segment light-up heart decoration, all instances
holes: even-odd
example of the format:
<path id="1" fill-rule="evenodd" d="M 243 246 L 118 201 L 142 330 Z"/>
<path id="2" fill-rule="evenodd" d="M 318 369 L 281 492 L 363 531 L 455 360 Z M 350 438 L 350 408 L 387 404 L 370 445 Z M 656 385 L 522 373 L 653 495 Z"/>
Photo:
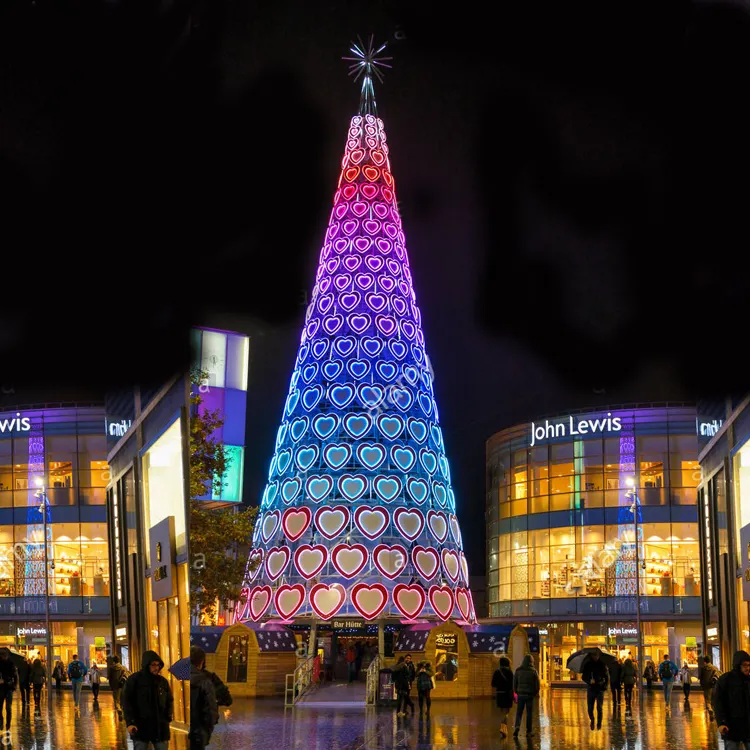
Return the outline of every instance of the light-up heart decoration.
<path id="1" fill-rule="evenodd" d="M 452 514 L 449 517 L 449 524 L 452 536 L 456 543 L 456 544 L 461 545 L 462 541 L 459 524 L 456 516 Z"/>
<path id="2" fill-rule="evenodd" d="M 386 450 L 382 445 L 375 443 L 361 443 L 357 449 L 357 456 L 360 462 L 368 469 L 372 471 L 376 469 L 382 464 L 386 457 Z"/>
<path id="3" fill-rule="evenodd" d="M 455 551 L 444 548 L 441 552 L 441 558 L 443 569 L 450 580 L 454 583 L 458 581 L 460 570 L 459 558 Z"/>
<path id="4" fill-rule="evenodd" d="M 455 592 L 456 602 L 464 620 L 468 622 L 472 622 L 472 609 L 469 595 L 466 589 L 462 587 L 458 587 Z"/>
<path id="5" fill-rule="evenodd" d="M 277 510 L 267 512 L 263 519 L 261 530 L 261 534 L 262 538 L 265 543 L 269 542 L 275 534 L 279 526 L 281 518 L 280 512 Z"/>
<path id="6" fill-rule="evenodd" d="M 323 451 L 324 459 L 327 465 L 333 470 L 337 470 L 346 465 L 351 457 L 351 448 L 348 444 L 328 444 Z"/>
<path id="7" fill-rule="evenodd" d="M 463 579 L 464 584 L 468 585 L 469 581 L 469 574 L 467 561 L 464 553 L 461 551 L 459 554 L 460 563 Z"/>
<path id="8" fill-rule="evenodd" d="M 334 414 L 319 414 L 313 419 L 312 426 L 313 431 L 320 440 L 325 440 L 335 432 L 339 422 L 338 416 Z M 343 363 L 338 361 L 334 363 L 326 363 L 326 365 L 331 364 L 339 365 L 339 370 L 343 369 Z"/>
<path id="9" fill-rule="evenodd" d="M 368 555 L 367 549 L 364 545 L 356 543 L 351 545 L 342 543 L 335 546 L 331 552 L 331 560 L 338 573 L 349 580 L 354 577 L 366 566 Z"/>
<path id="10" fill-rule="evenodd" d="M 301 538 L 310 525 L 312 518 L 312 512 L 308 507 L 303 506 L 298 508 L 290 508 L 285 511 L 282 518 L 282 527 L 286 536 L 290 542 L 294 542 Z"/>
<path id="11" fill-rule="evenodd" d="M 394 513 L 393 519 L 394 523 L 401 534 L 410 541 L 414 541 L 420 534 L 424 526 L 424 516 L 419 509 L 398 508 Z"/>
<path id="12" fill-rule="evenodd" d="M 437 541 L 441 544 L 444 542 L 447 537 L 448 531 L 448 525 L 446 515 L 441 511 L 430 510 L 427 515 L 427 523 L 430 530 Z"/>
<path id="13" fill-rule="evenodd" d="M 373 488 L 379 499 L 387 503 L 391 502 L 401 494 L 403 486 L 399 476 L 392 476 L 378 475 L 373 481 Z"/>
<path id="14" fill-rule="evenodd" d="M 260 571 L 263 562 L 264 550 L 261 548 L 255 548 L 250 550 L 246 570 L 247 581 L 250 582 L 254 581 Z"/>
<path id="15" fill-rule="evenodd" d="M 274 602 L 276 610 L 283 620 L 289 620 L 300 608 L 304 602 L 305 594 L 305 587 L 301 584 L 296 584 L 292 585 L 284 584 L 278 587 L 274 596 Z"/>
<path id="16" fill-rule="evenodd" d="M 318 617 L 324 620 L 331 618 L 340 610 L 346 599 L 346 590 L 339 584 L 335 584 L 329 585 L 320 583 L 313 586 L 310 591 L 309 596 L 310 605 Z"/>
<path id="17" fill-rule="evenodd" d="M 328 549 L 323 545 L 319 544 L 315 545 L 303 544 L 296 549 L 294 555 L 294 563 L 296 568 L 302 577 L 309 580 L 315 576 L 321 571 L 328 559 Z"/>
<path id="18" fill-rule="evenodd" d="M 394 445 L 391 450 L 391 458 L 397 465 L 401 471 L 408 473 L 412 468 L 416 462 L 417 457 L 415 452 L 410 446 L 404 446 Z"/>
<path id="19" fill-rule="evenodd" d="M 355 390 L 353 386 L 347 383 L 345 384 L 335 384 L 328 389 L 328 398 L 337 408 L 342 409 L 346 407 L 353 399 L 355 395 Z"/>
<path id="20" fill-rule="evenodd" d="M 442 586 L 432 585 L 429 590 L 429 595 L 430 603 L 437 616 L 443 620 L 447 620 L 451 615 L 454 605 L 454 596 L 452 590 L 447 586 Z"/>
<path id="21" fill-rule="evenodd" d="M 370 620 L 374 619 L 384 610 L 388 600 L 388 592 L 384 585 L 378 583 L 372 584 L 359 583 L 354 586 L 351 591 L 351 599 L 352 603 L 357 610 L 365 619 Z"/>
<path id="22" fill-rule="evenodd" d="M 432 579 L 438 570 L 439 562 L 438 554 L 436 549 L 431 547 L 426 548 L 418 545 L 412 549 L 412 561 L 416 569 L 422 578 L 428 580 Z"/>
<path id="23" fill-rule="evenodd" d="M 361 506 L 354 511 L 354 521 L 356 526 L 361 533 L 370 540 L 374 540 L 381 536 L 387 527 L 390 521 L 389 513 L 387 509 L 381 506 L 375 506 L 370 508 L 365 506 Z"/>
<path id="24" fill-rule="evenodd" d="M 426 602 L 426 595 L 424 589 L 420 586 L 416 584 L 412 585 L 398 584 L 393 588 L 393 600 L 396 606 L 405 617 L 410 620 L 416 618 L 422 611 Z"/>
<path id="25" fill-rule="evenodd" d="M 279 578 L 286 568 L 290 560 L 291 555 L 288 547 L 284 545 L 279 547 L 272 547 L 267 550 L 265 562 L 265 566 L 266 574 L 270 581 L 274 581 Z"/>
<path id="26" fill-rule="evenodd" d="M 364 495 L 368 488 L 368 484 L 367 477 L 363 475 L 357 475 L 343 474 L 338 481 L 338 488 L 341 494 L 348 500 L 355 502 Z"/>
<path id="27" fill-rule="evenodd" d="M 321 502 L 326 498 L 333 488 L 333 479 L 327 475 L 321 476 L 313 476 L 309 478 L 306 483 L 306 494 L 315 502 Z"/>
<path id="28" fill-rule="evenodd" d="M 369 415 L 361 413 L 352 412 L 345 416 L 343 422 L 344 428 L 351 438 L 357 440 L 364 436 L 372 427 L 372 420 Z"/>
<path id="29" fill-rule="evenodd" d="M 426 480 L 420 478 L 410 477 L 407 481 L 407 490 L 414 501 L 420 505 L 424 503 L 428 496 L 429 492 L 429 488 Z"/>
<path id="30" fill-rule="evenodd" d="M 250 591 L 249 596 L 249 613 L 252 620 L 257 621 L 261 618 L 268 608 L 272 599 L 272 590 L 269 585 L 253 587 Z"/>
<path id="31" fill-rule="evenodd" d="M 315 514 L 315 525 L 321 535 L 330 540 L 334 539 L 347 527 L 350 522 L 351 517 L 349 509 L 345 506 L 341 505 L 337 505 L 333 507 L 324 506 L 318 509 Z"/>
<path id="32" fill-rule="evenodd" d="M 378 544 L 373 551 L 373 562 L 380 573 L 392 581 L 397 578 L 405 568 L 409 558 L 406 550 L 403 546 L 398 544 L 392 545 Z"/>

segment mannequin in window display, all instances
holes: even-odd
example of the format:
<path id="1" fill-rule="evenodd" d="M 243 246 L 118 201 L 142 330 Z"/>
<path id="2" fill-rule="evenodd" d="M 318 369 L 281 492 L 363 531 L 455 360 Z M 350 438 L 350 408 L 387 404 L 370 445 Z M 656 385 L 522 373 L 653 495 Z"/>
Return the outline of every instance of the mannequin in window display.
<path id="1" fill-rule="evenodd" d="M 99 566 L 93 580 L 94 592 L 94 596 L 105 596 L 104 587 L 103 568 Z"/>
<path id="2" fill-rule="evenodd" d="M 695 596 L 695 583 L 694 568 L 690 567 L 688 573 L 685 578 L 685 596 Z"/>

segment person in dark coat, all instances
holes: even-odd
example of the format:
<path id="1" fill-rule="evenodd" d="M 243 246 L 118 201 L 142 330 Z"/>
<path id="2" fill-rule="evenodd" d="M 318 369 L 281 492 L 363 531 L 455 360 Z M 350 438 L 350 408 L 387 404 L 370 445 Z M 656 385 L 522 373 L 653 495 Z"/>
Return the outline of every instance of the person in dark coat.
<path id="1" fill-rule="evenodd" d="M 500 730 L 501 738 L 504 739 L 508 735 L 507 718 L 508 714 L 513 706 L 513 684 L 514 676 L 510 666 L 510 662 L 507 657 L 501 656 L 499 662 L 499 666 L 493 675 L 491 684 L 496 692 L 496 704 L 500 711 Z"/>
<path id="2" fill-rule="evenodd" d="M 173 718 L 173 698 L 168 680 L 159 674 L 165 664 L 156 652 L 148 650 L 143 654 L 141 670 L 130 675 L 122 694 L 122 707 L 128 732 L 133 740 L 135 750 L 149 750 L 149 743 L 153 743 L 155 750 L 165 750 L 170 737 L 170 724 Z"/>
<path id="3" fill-rule="evenodd" d="M 5 718 L 4 729 L 9 731 L 11 726 L 13 694 L 18 684 L 18 671 L 14 663 L 11 661 L 9 649 L 5 647 L 0 649 L 0 730 L 3 730 L 3 717 L 2 713 L 3 705 L 5 706 Z"/>
<path id="4" fill-rule="evenodd" d="M 703 663 L 699 670 L 699 681 L 703 691 L 706 710 L 708 710 L 710 718 L 713 718 L 712 697 L 713 690 L 721 674 L 717 667 L 713 665 L 709 654 L 706 654 L 702 657 Z"/>
<path id="5" fill-rule="evenodd" d="M 31 665 L 28 660 L 29 659 L 24 658 L 22 663 L 17 666 L 19 685 L 21 693 L 22 705 L 23 706 L 30 702 L 31 680 Z"/>
<path id="6" fill-rule="evenodd" d="M 619 660 L 609 665 L 609 682 L 614 707 L 622 703 L 622 665 Z"/>
<path id="7" fill-rule="evenodd" d="M 631 659 L 629 658 L 625 660 L 622 669 L 622 678 L 623 682 L 626 707 L 626 711 L 631 711 L 632 707 L 632 697 L 633 689 L 637 680 L 637 670 Z"/>
<path id="8" fill-rule="evenodd" d="M 719 677 L 713 692 L 713 708 L 719 731 L 725 741 L 726 750 L 736 750 L 742 742 L 746 748 L 750 747 L 750 655 L 745 651 L 738 651 L 734 653 L 733 664 L 733 669 Z"/>
<path id="9" fill-rule="evenodd" d="M 532 711 L 534 698 L 540 693 L 540 682 L 538 674 L 533 665 L 532 657 L 527 654 L 524 658 L 520 667 L 515 671 L 513 679 L 513 690 L 518 696 L 518 704 L 514 728 L 514 737 L 518 737 L 523 712 L 526 711 L 526 736 L 532 736 Z"/>
<path id="10" fill-rule="evenodd" d="M 38 657 L 34 662 L 31 668 L 31 681 L 33 685 L 33 694 L 35 706 L 38 706 L 41 698 L 41 692 L 47 680 L 47 671 L 45 665 Z"/>
<path id="11" fill-rule="evenodd" d="M 408 667 L 405 657 L 401 656 L 392 671 L 392 678 L 397 695 L 397 716 L 406 716 L 407 705 L 411 705 L 413 716 L 414 710 L 414 705 L 409 696 L 409 692 L 411 687 L 411 673 Z"/>
<path id="12" fill-rule="evenodd" d="M 190 676 L 191 719 L 189 736 L 190 742 L 190 750 L 203 750 L 208 746 L 214 727 L 219 722 L 219 715 L 214 683 L 211 677 L 212 673 L 205 669 L 205 653 L 200 647 L 192 646 L 190 656 L 191 661 Z"/>
<path id="13" fill-rule="evenodd" d="M 609 677 L 608 670 L 601 659 L 599 651 L 593 651 L 583 664 L 582 679 L 587 685 L 587 707 L 590 720 L 590 727 L 593 731 L 595 726 L 594 711 L 595 704 L 597 709 L 596 728 L 601 730 L 603 698 L 607 688 Z"/>

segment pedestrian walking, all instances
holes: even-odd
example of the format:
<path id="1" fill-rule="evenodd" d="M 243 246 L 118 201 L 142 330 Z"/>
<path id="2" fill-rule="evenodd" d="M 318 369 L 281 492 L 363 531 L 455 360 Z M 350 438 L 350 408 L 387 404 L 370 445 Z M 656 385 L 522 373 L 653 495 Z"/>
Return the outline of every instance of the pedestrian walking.
<path id="1" fill-rule="evenodd" d="M 208 670 L 204 666 L 203 670 L 210 678 L 214 687 L 216 699 L 218 706 L 224 706 L 228 707 L 232 705 L 233 699 L 230 691 L 227 685 L 219 678 L 217 674 Z"/>
<path id="2" fill-rule="evenodd" d="M 685 660 L 682 667 L 679 671 L 679 678 L 682 686 L 685 702 L 688 703 L 691 689 L 691 676 L 687 662 Z"/>
<path id="3" fill-rule="evenodd" d="M 20 689 L 22 702 L 22 706 L 25 706 L 30 703 L 31 681 L 31 664 L 27 658 L 23 658 L 23 660 L 18 667 L 18 682 Z"/>
<path id="4" fill-rule="evenodd" d="M 707 654 L 702 657 L 703 663 L 699 671 L 699 680 L 704 696 L 705 708 L 709 713 L 709 717 L 713 716 L 712 694 L 715 686 L 721 674 L 717 667 L 712 664 L 712 660 L 710 655 Z"/>
<path id="5" fill-rule="evenodd" d="M 538 674 L 533 665 L 532 657 L 527 654 L 513 676 L 513 689 L 518 697 L 518 703 L 513 736 L 518 737 L 522 716 L 526 710 L 526 737 L 532 736 L 532 714 L 534 698 L 540 693 L 540 682 Z"/>
<path id="6" fill-rule="evenodd" d="M 411 674 L 406 659 L 407 657 L 401 656 L 392 671 L 392 677 L 397 696 L 397 716 L 406 716 L 407 706 L 411 707 L 413 716 L 414 710 L 414 705 L 409 695 L 411 684 Z"/>
<path id="7" fill-rule="evenodd" d="M 622 703 L 622 663 L 618 660 L 609 666 L 609 681 L 613 704 L 613 707 L 616 707 Z"/>
<path id="8" fill-rule="evenodd" d="M 66 672 L 65 667 L 62 661 L 58 660 L 55 665 L 52 676 L 55 680 L 55 686 L 57 691 L 61 690 L 61 682 L 66 679 Z"/>
<path id="9" fill-rule="evenodd" d="M 657 676 L 655 666 L 653 660 L 648 660 L 643 675 L 646 681 L 646 689 L 651 692 L 653 680 L 654 682 Z"/>
<path id="10" fill-rule="evenodd" d="M 658 671 L 658 675 L 662 682 L 664 690 L 665 705 L 667 712 L 671 710 L 670 700 L 672 691 L 676 677 L 679 671 L 676 665 L 669 659 L 669 655 L 665 654 L 662 661 L 659 665 Z"/>
<path id="11" fill-rule="evenodd" d="M 587 708 L 590 721 L 590 730 L 595 729 L 594 707 L 596 706 L 596 728 L 601 730 L 602 720 L 603 698 L 608 685 L 609 675 L 607 668 L 601 659 L 599 651 L 593 651 L 583 664 L 582 679 L 587 685 Z"/>
<path id="12" fill-rule="evenodd" d="M 423 716 L 424 703 L 426 705 L 426 715 L 428 719 L 430 718 L 431 698 L 430 694 L 434 686 L 431 666 L 429 662 L 420 662 L 417 671 L 416 680 L 418 696 L 420 720 Z"/>
<path id="13" fill-rule="evenodd" d="M 356 652 L 354 647 L 351 643 L 347 649 L 345 657 L 348 665 L 348 682 L 351 683 L 355 680 L 356 674 Z"/>
<path id="14" fill-rule="evenodd" d="M 88 670 L 83 662 L 78 660 L 78 655 L 74 653 L 73 659 L 68 666 L 67 673 L 71 680 L 73 691 L 74 703 L 75 707 L 79 707 L 81 691 L 84 679 Z"/>
<path id="15" fill-rule="evenodd" d="M 112 693 L 114 706 L 120 719 L 123 714 L 121 704 L 121 693 L 129 675 L 126 669 L 122 666 L 119 656 L 114 655 L 111 660 L 111 663 L 108 669 L 107 677 Z"/>
<path id="16" fill-rule="evenodd" d="M 214 727 L 219 721 L 218 705 L 213 681 L 211 677 L 212 673 L 205 669 L 205 653 L 200 647 L 192 646 L 190 654 L 191 665 L 190 672 L 190 682 L 191 720 L 189 737 L 190 743 L 190 750 L 204 750 L 209 744 Z"/>
<path id="17" fill-rule="evenodd" d="M 713 692 L 713 706 L 719 731 L 725 741 L 725 750 L 740 750 L 740 746 L 744 744 L 745 750 L 750 747 L 750 654 L 744 651 L 738 651 L 734 653 L 733 664 L 733 669 L 719 677 Z"/>
<path id="18" fill-rule="evenodd" d="M 129 675 L 122 693 L 122 705 L 128 733 L 133 741 L 133 750 L 149 750 L 152 745 L 154 750 L 167 750 L 170 737 L 170 724 L 173 718 L 173 698 L 169 682 L 160 673 L 165 664 L 156 652 L 150 650 L 143 653 L 142 669 Z"/>
<path id="19" fill-rule="evenodd" d="M 15 665 L 10 659 L 10 651 L 6 646 L 0 649 L 0 730 L 4 729 L 6 735 L 9 736 L 12 716 L 12 711 L 13 693 L 18 685 L 18 671 Z M 3 706 L 5 706 L 5 720 L 3 725 Z"/>
<path id="20" fill-rule="evenodd" d="M 510 666 L 510 661 L 506 656 L 501 656 L 499 660 L 499 665 L 492 678 L 492 686 L 496 692 L 496 704 L 500 711 L 500 729 L 501 739 L 505 739 L 508 735 L 507 718 L 510 711 L 513 706 L 513 686 L 514 676 Z"/>
<path id="21" fill-rule="evenodd" d="M 47 674 L 45 665 L 40 658 L 36 658 L 31 668 L 31 680 L 33 687 L 33 695 L 35 706 L 38 706 L 41 698 L 41 691 L 47 680 Z"/>
<path id="22" fill-rule="evenodd" d="M 637 678 L 637 671 L 631 658 L 627 658 L 624 663 L 622 669 L 622 679 L 623 683 L 626 708 L 626 713 L 632 711 L 632 697 L 633 691 Z"/>
<path id="23" fill-rule="evenodd" d="M 101 680 L 101 674 L 98 665 L 95 661 L 89 672 L 89 683 L 90 681 L 94 702 L 98 703 L 98 698 Z"/>

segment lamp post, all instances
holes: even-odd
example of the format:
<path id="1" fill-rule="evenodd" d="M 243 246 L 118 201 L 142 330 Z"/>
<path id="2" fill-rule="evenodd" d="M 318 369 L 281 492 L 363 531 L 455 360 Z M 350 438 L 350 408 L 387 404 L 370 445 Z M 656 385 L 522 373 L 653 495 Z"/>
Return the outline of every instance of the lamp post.
<path id="1" fill-rule="evenodd" d="M 49 614 L 50 605 L 49 590 L 49 572 L 50 568 L 48 558 L 47 521 L 48 499 L 43 479 L 37 477 L 36 484 L 39 488 L 35 494 L 40 501 L 39 509 L 42 515 L 43 523 L 44 576 L 45 598 L 45 628 L 46 652 L 48 693 L 48 700 L 51 701 L 52 693 L 50 688 L 52 671 L 51 667 L 52 655 L 52 644 Z M 51 566 L 54 571 L 54 559 Z"/>
<path id="2" fill-rule="evenodd" d="M 640 566 L 638 536 L 638 504 L 637 491 L 635 487 L 635 481 L 633 477 L 626 477 L 626 485 L 630 488 L 627 494 L 632 498 L 633 502 L 631 508 L 634 520 L 634 532 L 636 583 L 636 619 L 637 639 L 638 669 L 639 701 L 642 705 L 643 699 L 642 671 L 641 666 L 645 664 L 643 652 L 643 641 L 641 627 L 640 584 Z"/>

